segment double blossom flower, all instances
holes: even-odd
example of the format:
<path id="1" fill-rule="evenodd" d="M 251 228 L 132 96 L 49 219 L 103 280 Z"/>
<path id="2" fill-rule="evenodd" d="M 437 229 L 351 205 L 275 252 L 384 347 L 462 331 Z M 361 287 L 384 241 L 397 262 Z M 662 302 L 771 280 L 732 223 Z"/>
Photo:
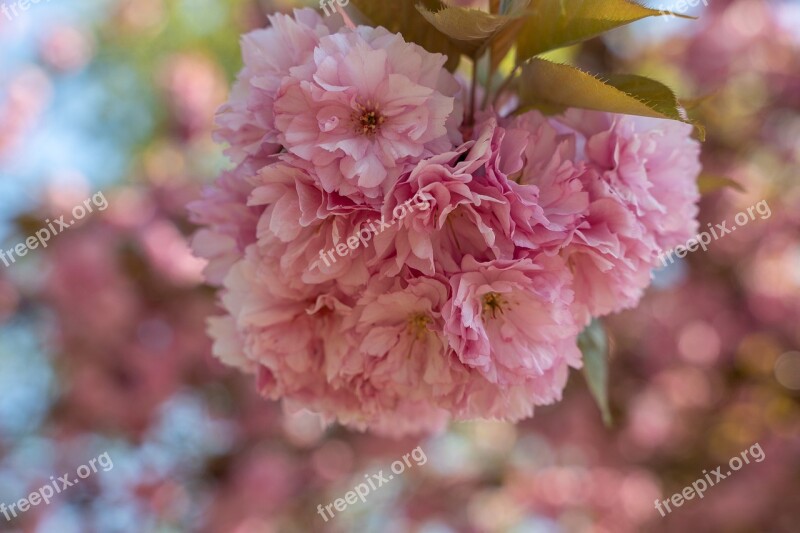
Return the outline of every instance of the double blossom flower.
<path id="1" fill-rule="evenodd" d="M 259 391 L 290 406 L 307 408 L 353 427 L 395 434 L 436 430 L 452 419 L 486 418 L 516 420 L 531 416 L 534 406 L 559 401 L 570 369 L 582 366 L 576 337 L 591 318 L 634 306 L 649 283 L 659 250 L 679 244 L 695 233 L 699 149 L 686 124 L 575 110 L 551 119 L 533 111 L 513 118 L 486 111 L 463 140 L 460 83 L 443 67 L 446 59 L 381 28 L 333 28 L 312 10 L 298 10 L 294 16 L 272 15 L 270 28 L 250 33 L 242 41 L 245 64 L 228 102 L 219 113 L 217 138 L 230 144 L 226 152 L 236 166 L 221 177 L 192 208 L 195 221 L 204 226 L 194 240 L 195 253 L 208 260 L 207 279 L 220 287 L 224 315 L 210 320 L 215 353 L 224 362 L 256 376 Z M 413 211 L 363 246 L 325 268 L 308 269 L 322 250 L 335 249 L 369 219 L 391 218 L 396 206 L 424 194 L 431 208 Z"/>

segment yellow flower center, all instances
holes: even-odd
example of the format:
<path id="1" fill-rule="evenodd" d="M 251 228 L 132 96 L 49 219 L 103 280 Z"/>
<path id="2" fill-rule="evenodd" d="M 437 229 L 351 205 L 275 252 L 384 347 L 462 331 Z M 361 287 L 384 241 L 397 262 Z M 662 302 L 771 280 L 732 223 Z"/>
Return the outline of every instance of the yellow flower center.
<path id="1" fill-rule="evenodd" d="M 373 136 L 379 131 L 381 126 L 385 121 L 385 117 L 381 115 L 375 104 L 369 101 L 364 105 L 356 103 L 356 111 L 352 116 L 354 123 L 356 132 L 369 137 Z"/>
<path id="2" fill-rule="evenodd" d="M 507 303 L 501 294 L 494 292 L 490 292 L 483 295 L 482 300 L 482 311 L 484 315 L 491 313 L 491 318 L 496 318 L 497 312 L 499 311 L 501 315 L 504 311 L 503 306 Z"/>
<path id="3" fill-rule="evenodd" d="M 427 333 L 428 329 L 427 327 L 432 321 L 430 317 L 424 314 L 415 314 L 408 318 L 408 328 L 411 334 L 413 334 L 418 340 L 422 340 Z"/>

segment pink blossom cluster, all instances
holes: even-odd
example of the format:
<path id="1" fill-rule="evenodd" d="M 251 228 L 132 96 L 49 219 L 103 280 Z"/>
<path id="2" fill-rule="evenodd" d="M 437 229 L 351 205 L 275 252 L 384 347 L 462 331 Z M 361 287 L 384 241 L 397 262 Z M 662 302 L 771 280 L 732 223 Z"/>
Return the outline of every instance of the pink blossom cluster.
<path id="1" fill-rule="evenodd" d="M 145 433 L 163 405 L 187 382 L 196 385 L 219 377 L 219 371 L 212 364 L 208 339 L 195 334 L 213 308 L 213 299 L 197 290 L 201 277 L 202 264 L 190 251 L 177 223 L 178 215 L 159 196 L 178 197 L 196 192 L 152 189 L 121 188 L 109 195 L 109 210 L 94 215 L 50 242 L 43 255 L 46 274 L 32 295 L 47 306 L 53 319 L 49 325 L 47 339 L 57 352 L 55 361 L 64 386 L 58 398 L 60 420 L 72 429 L 92 429 L 135 437 Z M 45 209 L 34 214 L 33 219 L 40 220 L 62 210 L 64 205 L 74 205 L 75 199 L 62 189 L 55 189 Z"/>
<path id="2" fill-rule="evenodd" d="M 534 406 L 559 401 L 570 369 L 582 366 L 576 337 L 592 318 L 635 306 L 648 284 L 660 250 L 673 247 L 695 234 L 699 148 L 685 123 L 574 110 L 554 119 L 533 111 L 511 118 L 484 111 L 473 128 L 463 127 L 460 83 L 443 67 L 446 59 L 381 28 L 331 28 L 313 10 L 298 10 L 293 16 L 272 15 L 270 27 L 243 36 L 244 65 L 228 103 L 219 111 L 217 139 L 230 145 L 226 152 L 235 164 L 191 206 L 194 221 L 204 226 L 194 238 L 195 253 L 208 260 L 206 279 L 220 286 L 224 315 L 208 321 L 217 358 L 255 376 L 261 394 L 306 408 L 353 427 L 394 434 L 438 430 L 450 419 L 490 418 L 515 421 L 532 415 Z M 423 193 L 432 208 L 415 211 L 376 236 L 372 244 L 331 264 L 322 263 L 319 251 L 333 249 L 370 219 L 391 218 L 394 209 Z"/>

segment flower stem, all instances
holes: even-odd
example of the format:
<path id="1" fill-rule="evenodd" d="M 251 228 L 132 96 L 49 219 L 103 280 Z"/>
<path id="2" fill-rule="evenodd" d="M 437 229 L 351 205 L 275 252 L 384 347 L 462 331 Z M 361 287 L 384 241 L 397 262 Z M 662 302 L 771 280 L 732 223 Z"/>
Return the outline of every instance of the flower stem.
<path id="1" fill-rule="evenodd" d="M 500 87 L 498 88 L 493 100 L 493 106 L 497 106 L 497 104 L 503 91 L 507 89 L 514 79 L 516 71 L 517 71 L 518 67 L 515 67 L 509 74 Z"/>
<path id="2" fill-rule="evenodd" d="M 476 58 L 473 62 L 472 77 L 471 82 L 469 103 L 468 112 L 466 119 L 466 126 L 473 126 L 474 120 L 476 98 L 478 65 L 478 61 Z"/>
<path id="3" fill-rule="evenodd" d="M 490 76 L 487 82 L 481 104 L 480 109 L 485 110 L 489 100 L 491 94 L 492 84 L 492 77 Z"/>

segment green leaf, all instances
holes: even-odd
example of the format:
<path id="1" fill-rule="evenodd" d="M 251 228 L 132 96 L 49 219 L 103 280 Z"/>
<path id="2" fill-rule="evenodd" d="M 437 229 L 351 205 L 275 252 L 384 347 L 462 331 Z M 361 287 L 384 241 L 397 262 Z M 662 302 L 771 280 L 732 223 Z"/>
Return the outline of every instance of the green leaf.
<path id="1" fill-rule="evenodd" d="M 495 34 L 491 41 L 490 48 L 490 59 L 489 66 L 490 72 L 495 73 L 507 55 L 516 43 L 518 36 L 526 21 L 527 17 L 527 12 L 525 15 L 515 19 Z M 517 2 L 517 0 L 489 0 L 489 13 L 505 15 L 513 12 L 517 13 L 522 10 L 526 9 L 530 4 L 531 0 L 525 0 L 525 2 Z"/>
<path id="2" fill-rule="evenodd" d="M 522 66 L 519 82 L 520 112 L 532 108 L 538 108 L 550 113 L 570 107 L 582 108 L 609 112 L 675 120 L 695 125 L 700 138 L 704 140 L 704 130 L 702 126 L 687 118 L 674 93 L 666 86 L 652 79 L 633 75 L 612 75 L 604 80 L 571 66 L 556 63 L 534 57 Z"/>
<path id="3" fill-rule="evenodd" d="M 457 68 L 461 55 L 460 49 L 452 42 L 450 38 L 431 26 L 417 9 L 417 3 L 431 10 L 436 10 L 442 7 L 442 3 L 438 0 L 351 0 L 361 14 L 374 26 L 382 26 L 394 33 L 400 32 L 405 40 L 416 43 L 431 52 L 444 54 L 448 58 L 445 67 L 452 72 Z"/>
<path id="4" fill-rule="evenodd" d="M 729 187 L 737 190 L 740 192 L 746 192 L 743 186 L 737 182 L 727 177 L 703 173 L 698 177 L 698 186 L 700 194 L 704 195 Z"/>
<path id="5" fill-rule="evenodd" d="M 627 0 L 537 0 L 528 10 L 528 17 L 517 42 L 517 63 L 520 64 L 529 58 L 547 51 L 581 42 L 613 29 L 650 16 L 673 15 L 683 18 L 693 19 L 693 17 L 652 9 Z"/>
<path id="6" fill-rule="evenodd" d="M 606 333 L 599 321 L 593 320 L 578 337 L 578 345 L 583 355 L 583 372 L 591 393 L 599 407 L 605 426 L 610 427 L 612 419 L 609 407 L 608 392 L 608 345 Z"/>
<path id="7" fill-rule="evenodd" d="M 491 42 L 490 48 L 491 54 L 490 65 L 490 69 L 494 72 L 498 67 L 515 44 L 519 33 L 525 25 L 525 17 L 513 20 L 495 35 Z"/>
<path id="8" fill-rule="evenodd" d="M 455 6 L 449 6 L 434 13 L 422 6 L 418 6 L 418 10 L 427 21 L 442 33 L 450 37 L 463 53 L 473 58 L 480 57 L 494 37 L 500 33 L 512 23 L 524 15 L 524 11 L 531 0 L 511 0 L 505 8 L 509 10 L 507 14 L 494 14 L 479 10 Z M 498 7 L 502 10 L 504 6 L 502 4 Z"/>

